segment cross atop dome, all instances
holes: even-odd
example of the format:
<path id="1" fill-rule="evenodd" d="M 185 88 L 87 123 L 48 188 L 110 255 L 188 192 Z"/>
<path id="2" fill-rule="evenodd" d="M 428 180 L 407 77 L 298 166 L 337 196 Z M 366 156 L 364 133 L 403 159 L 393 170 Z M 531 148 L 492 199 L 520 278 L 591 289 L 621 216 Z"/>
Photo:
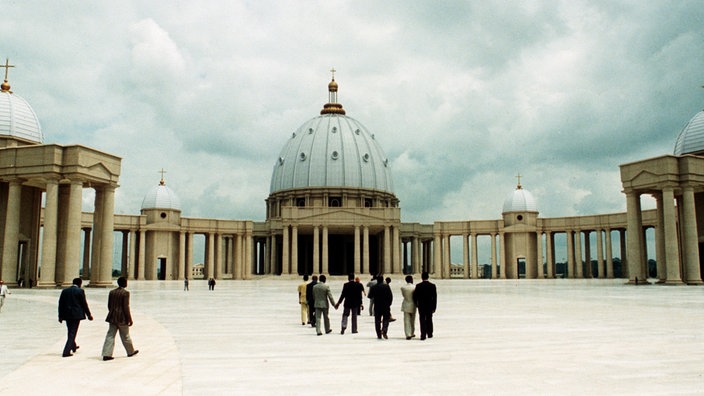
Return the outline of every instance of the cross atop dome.
<path id="1" fill-rule="evenodd" d="M 345 115 L 346 113 L 341 104 L 337 103 L 337 97 L 338 85 L 335 81 L 335 69 L 334 67 L 329 71 L 332 73 L 332 77 L 331 81 L 328 85 L 329 94 L 329 98 L 328 103 L 326 103 L 320 113 L 321 115 L 328 114 L 338 114 Z"/>
<path id="2" fill-rule="evenodd" d="M 8 74 L 9 68 L 11 68 L 15 67 L 14 65 L 10 65 L 9 62 L 9 58 L 6 58 L 6 60 L 5 64 L 0 66 L 1 67 L 5 68 L 5 72 L 4 81 L 0 86 L 0 90 L 4 92 L 7 92 L 12 93 L 10 84 L 8 82 Z"/>
<path id="3" fill-rule="evenodd" d="M 168 171 L 166 171 L 162 168 L 158 173 L 162 174 L 161 175 L 160 183 L 159 184 L 160 186 L 164 186 L 165 184 L 164 174 Z"/>
<path id="4" fill-rule="evenodd" d="M 521 177 L 520 171 L 516 176 L 517 180 L 517 186 L 516 188 L 517 190 L 522 189 L 521 180 L 522 175 Z"/>

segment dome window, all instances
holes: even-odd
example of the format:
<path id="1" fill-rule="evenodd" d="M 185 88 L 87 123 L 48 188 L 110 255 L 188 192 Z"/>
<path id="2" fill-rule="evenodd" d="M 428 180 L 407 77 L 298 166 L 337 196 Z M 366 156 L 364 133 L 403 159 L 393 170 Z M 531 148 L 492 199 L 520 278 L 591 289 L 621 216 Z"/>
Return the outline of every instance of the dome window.
<path id="1" fill-rule="evenodd" d="M 296 201 L 296 206 L 299 207 L 305 207 L 306 205 L 305 206 L 306 201 L 305 198 L 297 198 Z"/>
<path id="2" fill-rule="evenodd" d="M 522 221 L 523 220 L 523 216 L 522 215 L 518 215 L 517 218 L 518 221 Z"/>
<path id="3" fill-rule="evenodd" d="M 368 153 L 365 153 L 362 158 L 363 158 L 364 161 L 367 162 L 369 161 L 370 157 Z"/>
<path id="4" fill-rule="evenodd" d="M 360 129 L 356 129 L 355 132 L 355 134 L 360 135 Z"/>
<path id="5" fill-rule="evenodd" d="M 292 139 L 296 137 L 296 133 L 294 131 L 292 134 Z"/>
<path id="6" fill-rule="evenodd" d="M 331 157 L 333 160 L 337 160 L 339 157 L 339 153 L 337 151 L 333 151 L 331 155 Z"/>
<path id="7" fill-rule="evenodd" d="M 164 212 L 161 212 L 160 216 L 163 220 L 164 219 L 167 217 L 167 214 Z"/>
<path id="8" fill-rule="evenodd" d="M 314 131 L 313 128 L 309 128 L 308 132 L 309 134 L 313 134 Z"/>
<path id="9" fill-rule="evenodd" d="M 383 162 L 384 166 L 387 167 L 388 167 L 388 158 L 385 158 Z"/>
<path id="10" fill-rule="evenodd" d="M 299 156 L 299 158 L 301 161 L 305 161 L 306 158 L 306 154 L 302 152 L 301 152 Z"/>
<path id="11" fill-rule="evenodd" d="M 370 198 L 364 198 L 364 206 L 365 208 L 369 208 L 373 207 L 373 200 Z"/>
<path id="12" fill-rule="evenodd" d="M 330 197 L 328 201 L 328 206 L 331 207 L 341 207 L 341 201 L 342 201 L 341 197 Z"/>
<path id="13" fill-rule="evenodd" d="M 336 133 L 337 131 L 337 127 L 332 127 L 332 133 Z"/>
<path id="14" fill-rule="evenodd" d="M 279 165 L 283 165 L 284 163 L 284 157 L 279 157 Z"/>
<path id="15" fill-rule="evenodd" d="M 375 139 L 375 135 L 373 134 L 371 134 L 371 137 L 374 141 Z"/>

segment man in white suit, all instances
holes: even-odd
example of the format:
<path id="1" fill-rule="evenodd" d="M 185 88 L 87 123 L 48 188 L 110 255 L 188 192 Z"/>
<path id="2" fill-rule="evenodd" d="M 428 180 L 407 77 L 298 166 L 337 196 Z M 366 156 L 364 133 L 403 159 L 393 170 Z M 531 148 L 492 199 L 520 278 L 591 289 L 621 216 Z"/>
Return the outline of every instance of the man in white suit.
<path id="1" fill-rule="evenodd" d="M 412 276 L 408 275 L 405 278 L 406 284 L 400 288 L 403 298 L 401 309 L 404 315 L 404 328 L 406 339 L 409 340 L 415 336 L 414 329 L 415 331 L 416 306 L 413 299 L 413 294 L 415 290 L 415 286 L 413 284 L 413 280 Z"/>

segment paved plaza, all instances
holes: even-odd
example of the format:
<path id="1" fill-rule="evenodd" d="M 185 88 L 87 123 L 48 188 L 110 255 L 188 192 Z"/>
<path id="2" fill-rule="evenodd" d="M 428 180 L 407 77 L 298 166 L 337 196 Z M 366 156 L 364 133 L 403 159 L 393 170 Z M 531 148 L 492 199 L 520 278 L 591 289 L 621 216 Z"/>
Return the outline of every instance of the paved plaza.
<path id="1" fill-rule="evenodd" d="M 704 287 L 628 286 L 621 280 L 513 280 L 509 281 L 437 280 L 439 304 L 435 317 L 435 338 L 405 341 L 400 305 L 402 277 L 392 280 L 394 295 L 393 316 L 400 319 L 390 325 L 389 340 L 377 340 L 370 315 L 360 317 L 360 333 L 340 335 L 341 310 L 331 309 L 332 334 L 317 337 L 314 329 L 300 324 L 296 290 L 299 280 L 274 278 L 246 281 L 221 281 L 209 292 L 205 281 L 191 281 L 191 291 L 184 292 L 182 282 L 130 281 L 134 325 L 130 331 L 139 354 L 127 359 L 118 338 L 113 361 L 103 362 L 100 353 L 107 325 L 105 320 L 108 289 L 86 288 L 95 321 L 82 321 L 76 341 L 81 347 L 73 357 L 61 358 L 66 330 L 56 319 L 59 290 L 13 289 L 0 314 L 0 395 L 58 394 L 89 395 L 237 395 L 262 394 L 291 395 L 435 395 L 458 394 L 501 395 L 674 395 L 701 394 L 704 384 Z M 336 277 L 327 280 L 337 300 L 345 279 Z"/>

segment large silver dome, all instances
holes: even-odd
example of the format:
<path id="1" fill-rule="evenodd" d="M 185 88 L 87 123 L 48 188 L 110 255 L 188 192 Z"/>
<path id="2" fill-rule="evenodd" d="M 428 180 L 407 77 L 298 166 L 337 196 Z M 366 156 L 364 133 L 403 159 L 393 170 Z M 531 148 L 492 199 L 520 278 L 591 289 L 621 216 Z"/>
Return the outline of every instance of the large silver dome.
<path id="1" fill-rule="evenodd" d="M 306 122 L 297 129 L 288 140 L 281 151 L 274 167 L 271 182 L 270 193 L 293 189 L 303 189 L 315 187 L 342 187 L 372 189 L 394 194 L 389 161 L 372 133 L 358 121 L 346 115 L 340 104 L 336 102 L 337 84 L 334 79 L 329 85 L 330 100 L 321 111 L 321 115 Z"/>
<path id="2" fill-rule="evenodd" d="M 43 136 L 41 126 L 35 112 L 26 100 L 12 93 L 10 86 L 6 80 L 1 84 L 0 95 L 0 135 L 16 137 L 38 143 L 43 143 Z"/>
<path id="3" fill-rule="evenodd" d="M 699 112 L 687 123 L 678 136 L 675 143 L 674 154 L 676 155 L 693 154 L 704 154 L 704 110 Z"/>

